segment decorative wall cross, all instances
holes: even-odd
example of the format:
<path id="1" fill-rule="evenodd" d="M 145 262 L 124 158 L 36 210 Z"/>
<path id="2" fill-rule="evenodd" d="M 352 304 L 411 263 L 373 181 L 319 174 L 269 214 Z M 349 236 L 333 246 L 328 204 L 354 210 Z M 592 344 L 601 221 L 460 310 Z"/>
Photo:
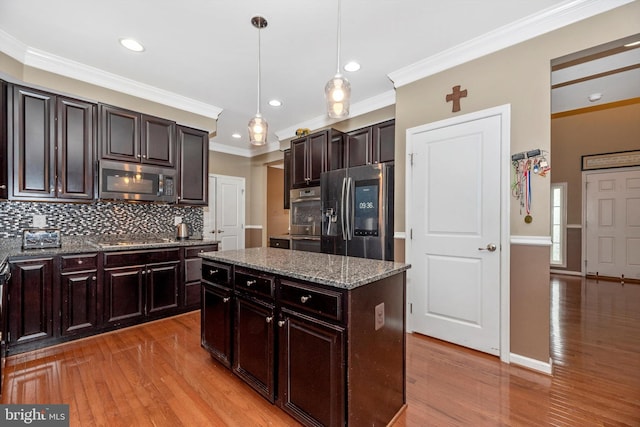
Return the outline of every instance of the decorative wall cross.
<path id="1" fill-rule="evenodd" d="M 452 88 L 452 93 L 446 95 L 446 102 L 454 101 L 453 102 L 452 112 L 457 112 L 461 110 L 460 103 L 460 99 L 467 96 L 467 89 L 460 91 L 460 85 L 457 85 Z"/>

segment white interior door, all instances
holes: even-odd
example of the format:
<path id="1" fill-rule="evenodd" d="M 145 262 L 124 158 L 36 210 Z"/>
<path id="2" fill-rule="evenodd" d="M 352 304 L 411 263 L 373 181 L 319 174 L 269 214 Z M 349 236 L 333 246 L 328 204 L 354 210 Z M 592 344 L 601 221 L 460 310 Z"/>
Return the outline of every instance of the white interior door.
<path id="1" fill-rule="evenodd" d="M 204 219 L 204 233 L 220 242 L 219 250 L 243 249 L 245 245 L 245 178 L 219 175 L 209 175 L 209 208 Z"/>
<path id="2" fill-rule="evenodd" d="M 640 279 L 640 169 L 631 170 L 603 172 L 593 172 L 585 174 L 586 189 L 586 253 L 585 264 L 587 274 L 614 277 L 623 277 Z"/>
<path id="3" fill-rule="evenodd" d="M 413 154 L 412 166 L 408 172 L 408 178 L 411 182 L 407 198 L 411 207 L 408 220 L 412 237 L 408 240 L 411 268 L 408 273 L 412 297 L 411 324 L 416 332 L 495 355 L 500 355 L 501 307 L 501 143 L 504 131 L 501 114 L 484 117 L 471 114 L 459 118 L 451 125 L 451 120 L 408 130 L 407 135 L 408 152 Z"/>

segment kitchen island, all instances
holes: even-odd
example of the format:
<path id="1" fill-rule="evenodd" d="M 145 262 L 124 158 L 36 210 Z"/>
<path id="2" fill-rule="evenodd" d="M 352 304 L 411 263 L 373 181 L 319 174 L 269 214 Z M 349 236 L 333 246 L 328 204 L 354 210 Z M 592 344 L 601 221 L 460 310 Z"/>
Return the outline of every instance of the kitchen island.
<path id="1" fill-rule="evenodd" d="M 314 426 L 381 426 L 388 425 L 405 406 L 405 316 L 407 264 L 273 248 L 251 248 L 251 249 L 203 253 L 202 290 L 202 346 L 219 362 L 230 369 L 255 390 L 305 425 Z"/>

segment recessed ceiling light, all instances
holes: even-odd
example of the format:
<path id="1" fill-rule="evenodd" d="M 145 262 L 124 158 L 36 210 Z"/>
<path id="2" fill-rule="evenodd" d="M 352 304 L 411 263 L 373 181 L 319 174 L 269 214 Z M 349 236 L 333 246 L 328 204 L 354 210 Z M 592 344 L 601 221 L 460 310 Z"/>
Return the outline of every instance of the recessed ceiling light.
<path id="1" fill-rule="evenodd" d="M 282 102 L 281 101 L 276 99 L 273 99 L 269 101 L 269 105 L 273 107 L 278 107 L 282 106 Z"/>
<path id="2" fill-rule="evenodd" d="M 361 67 L 359 63 L 355 61 L 350 61 L 344 66 L 344 70 L 349 72 L 353 72 L 358 71 Z"/>
<path id="3" fill-rule="evenodd" d="M 237 133 L 233 133 L 231 136 L 236 139 L 240 139 L 241 138 L 241 134 Z"/>
<path id="4" fill-rule="evenodd" d="M 634 47 L 640 45 L 640 40 L 638 41 L 632 42 L 624 45 L 624 47 Z"/>
<path id="5" fill-rule="evenodd" d="M 594 102 L 599 100 L 602 98 L 602 94 L 600 93 L 594 93 L 590 95 L 589 95 L 588 99 L 590 100 L 588 101 Z"/>
<path id="6" fill-rule="evenodd" d="M 141 52 L 145 50 L 143 45 L 137 41 L 131 38 L 121 38 L 120 41 L 121 45 L 130 50 L 136 52 Z"/>

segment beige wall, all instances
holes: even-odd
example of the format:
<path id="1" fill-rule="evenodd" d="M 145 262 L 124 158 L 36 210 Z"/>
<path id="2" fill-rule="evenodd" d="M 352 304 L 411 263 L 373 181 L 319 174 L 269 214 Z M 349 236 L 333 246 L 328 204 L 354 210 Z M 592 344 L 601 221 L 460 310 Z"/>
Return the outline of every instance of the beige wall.
<path id="1" fill-rule="evenodd" d="M 609 104 L 601 107 L 575 111 L 571 114 L 555 115 L 551 122 L 551 153 L 553 158 L 551 182 L 567 182 L 568 191 L 567 206 L 567 224 L 582 224 L 582 183 L 581 156 L 589 154 L 597 154 L 640 149 L 640 97 L 626 102 Z"/>
<path id="2" fill-rule="evenodd" d="M 581 156 L 586 155 L 640 149 L 640 97 L 630 100 L 553 115 L 551 122 L 551 155 L 553 159 L 551 179 L 552 183 L 567 182 L 567 225 L 582 225 L 582 185 Z M 582 269 L 582 228 L 568 228 L 566 238 L 566 266 L 565 270 L 579 273 Z M 558 271 L 564 268 L 553 267 Z"/>
<path id="3" fill-rule="evenodd" d="M 289 210 L 284 208 L 284 168 L 267 167 L 267 182 L 268 186 L 267 193 L 267 228 L 266 232 L 267 236 L 275 236 L 288 234 L 289 228 Z"/>
<path id="4" fill-rule="evenodd" d="M 396 104 L 396 172 L 395 231 L 405 231 L 405 165 L 406 129 L 413 127 L 484 109 L 506 104 L 511 104 L 511 153 L 538 148 L 549 151 L 551 146 L 550 81 L 550 63 L 552 59 L 640 32 L 640 2 L 635 2 L 614 10 L 557 30 L 547 34 L 423 79 L 397 89 Z M 547 363 L 549 359 L 549 323 L 539 319 L 549 319 L 549 248 L 534 246 L 519 246 L 511 248 L 511 352 Z M 525 224 L 514 198 L 510 204 L 511 234 L 525 236 L 549 236 L 549 197 L 550 179 L 540 178 L 533 182 L 532 224 Z M 458 84 L 468 91 L 468 97 L 461 100 L 462 112 L 451 113 L 451 103 L 445 103 L 445 96 Z M 516 273 L 524 271 L 518 260 L 525 261 L 527 276 Z M 549 160 L 554 169 L 554 161 L 552 155 Z"/>

